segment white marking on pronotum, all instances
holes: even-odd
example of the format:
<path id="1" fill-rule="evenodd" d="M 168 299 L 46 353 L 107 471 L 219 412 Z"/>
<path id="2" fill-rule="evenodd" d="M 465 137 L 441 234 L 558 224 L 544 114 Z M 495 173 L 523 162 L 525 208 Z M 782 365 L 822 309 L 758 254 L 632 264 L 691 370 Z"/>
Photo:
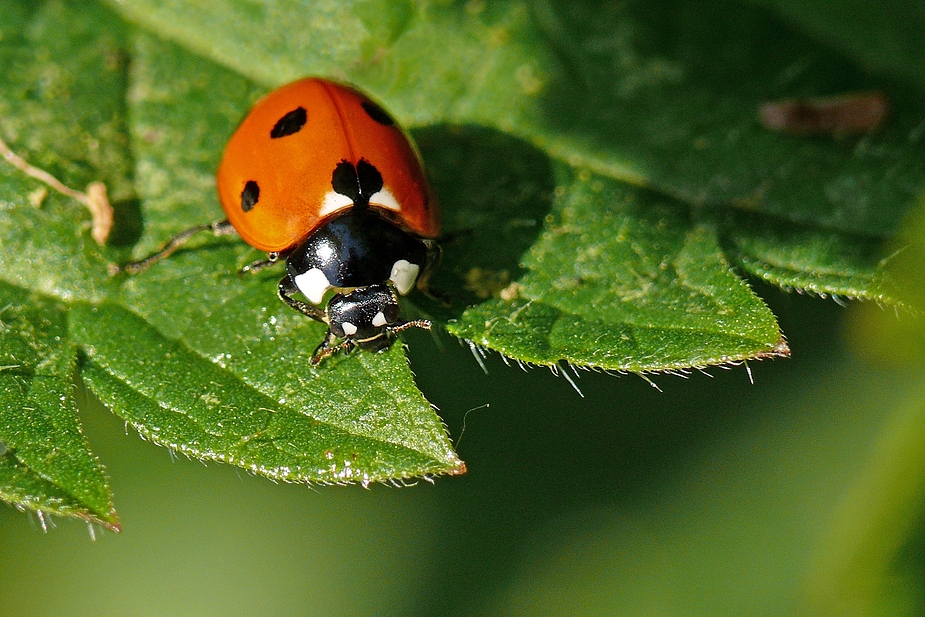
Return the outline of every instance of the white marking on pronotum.
<path id="1" fill-rule="evenodd" d="M 394 262 L 389 279 L 394 285 L 399 294 L 404 295 L 410 291 L 416 280 L 421 267 L 411 263 L 403 259 Z"/>
<path id="2" fill-rule="evenodd" d="M 347 336 L 352 336 L 356 334 L 358 330 L 356 325 L 355 325 L 350 322 L 343 322 L 342 325 L 344 332 Z"/>
<path id="3" fill-rule="evenodd" d="M 373 326 L 377 327 L 381 327 L 387 325 L 387 321 L 382 311 L 378 311 L 373 318 L 372 322 L 371 322 Z"/>
<path id="4" fill-rule="evenodd" d="M 319 215 L 323 217 L 342 209 L 349 207 L 353 205 L 353 201 L 350 197 L 334 191 L 330 191 L 325 195 L 319 210 Z"/>
<path id="5" fill-rule="evenodd" d="M 401 206 L 393 194 L 386 188 L 384 187 L 369 197 L 369 203 L 395 211 L 401 211 Z"/>
<path id="6" fill-rule="evenodd" d="M 294 281 L 299 290 L 314 304 L 320 304 L 326 291 L 332 287 L 325 275 L 319 268 L 312 268 L 306 272 L 295 276 Z"/>

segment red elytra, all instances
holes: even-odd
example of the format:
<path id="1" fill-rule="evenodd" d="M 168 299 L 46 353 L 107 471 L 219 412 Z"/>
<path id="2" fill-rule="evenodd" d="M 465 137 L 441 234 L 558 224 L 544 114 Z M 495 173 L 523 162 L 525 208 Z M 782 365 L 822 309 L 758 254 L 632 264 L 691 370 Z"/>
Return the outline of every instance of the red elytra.
<path id="1" fill-rule="evenodd" d="M 369 200 L 370 207 L 382 209 L 408 231 L 425 238 L 435 238 L 439 232 L 439 216 L 436 198 L 429 187 L 418 155 L 411 141 L 381 106 L 354 88 L 322 78 L 305 78 L 279 88 L 257 102 L 229 140 L 217 172 L 217 187 L 221 203 L 230 223 L 244 240 L 253 247 L 268 252 L 284 252 L 296 246 L 333 213 L 351 207 L 351 203 L 332 191 L 332 171 L 342 160 L 357 166 L 362 158 L 374 166 L 382 176 L 384 187 Z M 252 199 L 257 190 L 260 198 Z"/>

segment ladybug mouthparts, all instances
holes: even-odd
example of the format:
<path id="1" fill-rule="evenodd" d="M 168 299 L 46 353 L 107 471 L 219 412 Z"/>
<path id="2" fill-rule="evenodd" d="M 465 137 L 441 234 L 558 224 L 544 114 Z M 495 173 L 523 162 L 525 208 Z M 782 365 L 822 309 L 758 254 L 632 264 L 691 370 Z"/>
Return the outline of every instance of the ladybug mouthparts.
<path id="1" fill-rule="evenodd" d="M 424 329 L 431 329 L 431 322 L 427 320 L 403 321 L 399 315 L 400 310 L 396 294 L 388 284 L 363 287 L 333 296 L 327 305 L 326 318 L 329 329 L 324 341 L 316 348 L 311 360 L 312 365 L 316 365 L 323 359 L 341 350 L 349 352 L 357 347 L 372 352 L 382 351 L 389 346 L 394 335 L 408 328 L 417 327 Z M 331 345 L 337 339 L 344 339 L 339 344 Z"/>

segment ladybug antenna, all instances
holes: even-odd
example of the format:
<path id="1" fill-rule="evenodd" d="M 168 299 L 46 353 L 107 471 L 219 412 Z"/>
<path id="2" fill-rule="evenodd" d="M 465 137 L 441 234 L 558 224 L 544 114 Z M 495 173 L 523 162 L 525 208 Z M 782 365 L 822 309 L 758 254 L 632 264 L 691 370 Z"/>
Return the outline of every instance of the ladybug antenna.
<path id="1" fill-rule="evenodd" d="M 334 191 L 350 198 L 356 208 L 363 208 L 368 207 L 371 196 L 383 189 L 383 181 L 381 173 L 370 163 L 365 159 L 360 159 L 356 166 L 345 160 L 340 161 L 333 171 L 331 183 Z"/>

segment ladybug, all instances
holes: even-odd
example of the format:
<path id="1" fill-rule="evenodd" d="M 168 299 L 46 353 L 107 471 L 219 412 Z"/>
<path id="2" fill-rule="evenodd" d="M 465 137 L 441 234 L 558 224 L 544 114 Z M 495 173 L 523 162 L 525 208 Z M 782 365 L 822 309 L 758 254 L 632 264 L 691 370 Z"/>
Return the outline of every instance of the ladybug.
<path id="1" fill-rule="evenodd" d="M 120 268 L 134 273 L 169 255 L 192 235 L 207 229 L 218 235 L 235 232 L 247 243 L 269 256 L 244 268 L 254 272 L 285 258 L 286 274 L 278 284 L 278 297 L 291 308 L 327 325 L 328 331 L 310 360 L 313 365 L 342 349 L 348 352 L 356 347 L 375 352 L 387 348 L 396 333 L 412 327 L 431 328 L 428 320 L 403 321 L 397 299 L 417 286 L 423 290 L 440 257 L 435 239 L 439 232 L 439 205 L 426 179 L 418 153 L 410 139 L 381 106 L 355 88 L 322 78 L 305 78 L 276 89 L 256 103 L 230 138 L 217 171 L 217 191 L 227 219 L 190 229 L 176 236 L 156 254 Z"/>

